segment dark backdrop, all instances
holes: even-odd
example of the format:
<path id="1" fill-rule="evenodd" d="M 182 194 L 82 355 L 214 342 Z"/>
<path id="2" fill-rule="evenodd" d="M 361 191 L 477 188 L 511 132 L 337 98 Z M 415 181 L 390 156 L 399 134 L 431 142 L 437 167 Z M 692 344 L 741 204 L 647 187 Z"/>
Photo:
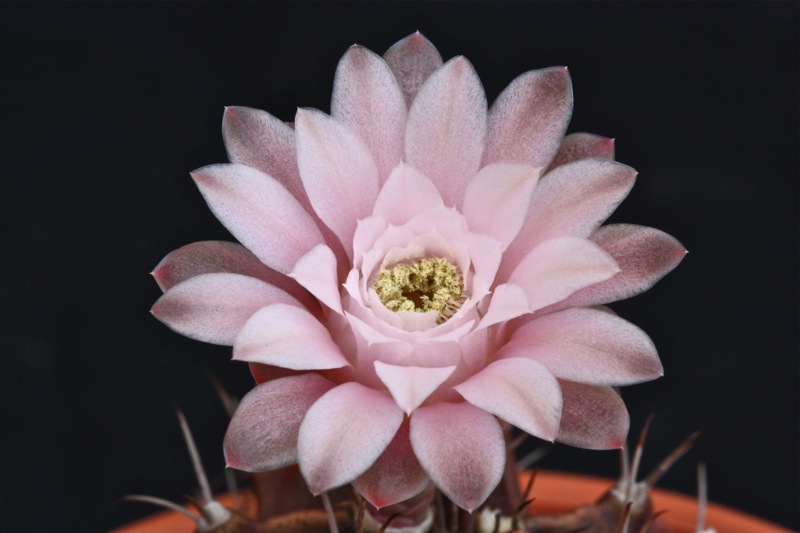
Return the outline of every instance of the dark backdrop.
<path id="1" fill-rule="evenodd" d="M 229 349 L 201 344 L 176 335 L 147 314 L 159 291 L 147 274 L 168 251 L 192 241 L 229 237 L 209 211 L 186 173 L 196 167 L 226 160 L 219 127 L 224 104 L 258 107 L 290 121 L 297 105 L 327 109 L 336 61 L 351 43 L 359 43 L 379 52 L 418 28 L 438 46 L 445 59 L 462 53 L 475 64 L 491 101 L 514 76 L 533 68 L 567 64 L 574 80 L 575 109 L 570 131 L 588 131 L 616 138 L 618 159 L 640 170 L 638 184 L 613 219 L 658 227 L 678 237 L 691 252 L 682 265 L 650 292 L 614 308 L 646 330 L 657 344 L 667 373 L 663 379 L 623 391 L 637 432 L 649 412 L 657 413 L 643 463 L 646 471 L 695 428 L 709 428 L 708 435 L 659 485 L 694 494 L 696 461 L 707 461 L 711 499 L 798 528 L 798 3 L 397 3 L 133 3 L 3 4 L 0 8 L 0 192 L 2 227 L 0 354 L 4 478 L 0 524 L 16 531 L 103 531 L 153 511 L 144 504 L 111 502 L 128 493 L 145 493 L 176 500 L 195 486 L 172 406 L 185 409 L 209 471 L 219 480 L 223 465 L 220 443 L 227 423 L 204 372 L 209 369 L 237 396 L 251 385 L 246 367 L 229 361 Z M 558 448 L 544 462 L 546 467 L 616 476 L 617 454 Z"/>

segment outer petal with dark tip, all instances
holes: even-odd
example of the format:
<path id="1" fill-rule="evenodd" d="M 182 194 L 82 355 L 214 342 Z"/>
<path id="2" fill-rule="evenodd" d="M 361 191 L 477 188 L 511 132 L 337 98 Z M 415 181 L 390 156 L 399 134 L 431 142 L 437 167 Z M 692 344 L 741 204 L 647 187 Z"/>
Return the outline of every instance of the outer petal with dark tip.
<path id="1" fill-rule="evenodd" d="M 287 293 L 272 285 L 258 279 L 238 274 L 220 273 L 212 273 L 199 275 L 177 284 L 166 292 L 154 305 L 151 311 L 154 316 L 176 331 L 191 338 L 215 344 L 232 345 L 236 336 L 253 314 L 263 307 L 277 303 L 287 304 L 300 310 L 299 302 Z"/>
<path id="2" fill-rule="evenodd" d="M 286 188 L 271 177 L 258 170 L 239 164 L 206 166 L 193 172 L 192 176 L 211 209 L 236 238 L 268 266 L 282 273 L 289 273 L 298 259 L 316 245 L 325 242 L 322 235 L 311 217 Z"/>
<path id="3" fill-rule="evenodd" d="M 608 138 L 593 134 L 587 133 L 573 133 L 564 137 L 557 153 L 544 175 L 556 167 L 576 160 L 588 158 L 596 158 L 614 160 L 614 139 Z"/>
<path id="4" fill-rule="evenodd" d="M 521 358 L 509 358 L 495 361 L 454 388 L 469 402 L 530 434 L 551 442 L 555 439 L 558 428 L 562 402 L 560 390 L 556 379 L 545 366 L 533 360 Z"/>
<path id="5" fill-rule="evenodd" d="M 223 117 L 223 137 L 230 161 L 255 168 L 273 177 L 288 189 L 304 208 L 310 211 L 310 205 L 297 168 L 296 147 L 294 130 L 285 123 L 265 111 L 244 107 L 226 107 Z"/>
<path id="6" fill-rule="evenodd" d="M 434 45 L 418 32 L 416 32 L 396 43 L 384 54 L 384 58 L 394 74 L 410 108 L 410 106 L 420 88 L 432 73 L 442 65 L 442 58 Z"/>
<path id="7" fill-rule="evenodd" d="M 665 275 L 677 266 L 687 254 L 686 249 L 673 237 L 657 229 L 629 224 L 612 224 L 599 228 L 590 238 L 604 249 L 616 260 L 620 267 L 620 272 L 608 280 L 585 288 L 573 294 L 557 307 L 574 306 L 592 306 L 625 299 L 646 291 Z"/>
<path id="8" fill-rule="evenodd" d="M 352 481 L 364 473 L 381 456 L 395 436 L 403 420 L 403 412 L 389 396 L 354 382 L 349 382 L 336 387 L 320 398 L 309 410 L 300 428 L 298 440 L 298 457 L 301 470 L 311 492 L 317 495 Z"/>
<path id="9" fill-rule="evenodd" d="M 572 112 L 572 91 L 569 73 L 565 67 L 554 67 L 526 72 L 515 79 L 498 97 L 491 107 L 488 118 L 488 133 L 484 164 L 506 160 L 523 162 L 542 168 L 549 163 L 558 150 Z"/>
<path id="10" fill-rule="evenodd" d="M 580 308 L 571 308 L 534 319 L 515 331 L 508 343 L 498 352 L 497 357 L 528 358 L 543 364 L 558 378 L 589 384 L 611 386 L 629 385 L 651 380 L 663 375 L 663 369 L 652 341 L 642 330 L 607 310 Z"/>
<path id="11" fill-rule="evenodd" d="M 310 309 L 318 309 L 318 304 L 302 287 L 286 276 L 266 266 L 254 255 L 241 244 L 224 241 L 202 241 L 183 246 L 171 252 L 157 265 L 152 274 L 162 291 L 166 291 L 175 285 L 192 277 L 210 273 L 228 273 L 239 274 L 259 279 L 277 287 L 288 293 Z"/>
<path id="12" fill-rule="evenodd" d="M 385 181 L 391 171 L 400 161 L 403 155 L 403 145 L 407 112 L 407 108 L 403 94 L 390 68 L 381 57 L 361 46 L 354 45 L 344 54 L 337 67 L 331 106 L 331 115 L 361 136 L 373 155 L 381 182 Z"/>
<path id="13" fill-rule="evenodd" d="M 331 382 L 316 374 L 307 373 L 302 375 L 282 378 L 258 385 L 243 397 L 231 421 L 225 436 L 224 447 L 227 466 L 250 472 L 272 470 L 297 462 L 297 444 L 298 432 L 303 418 L 310 407 L 324 394 L 336 386 Z"/>
<path id="14" fill-rule="evenodd" d="M 302 180 L 314 210 L 339 239 L 348 254 L 352 255 L 352 241 L 357 222 L 371 213 L 378 191 L 379 182 L 378 171 L 372 156 L 363 140 L 343 124 L 322 112 L 311 109 L 298 109 L 295 125 L 297 138 L 298 163 Z"/>
<path id="15" fill-rule="evenodd" d="M 406 134 L 406 161 L 413 165 L 433 181 L 447 206 L 460 206 L 468 182 L 479 170 L 486 134 L 486 100 L 482 85 L 471 64 L 461 56 L 449 61 L 432 75 L 421 88 L 410 109 Z"/>
<path id="16" fill-rule="evenodd" d="M 624 404 L 618 393 L 613 388 L 581 384 L 559 379 L 563 397 L 562 416 L 557 441 L 574 446 L 589 449 L 612 449 L 621 448 L 625 441 L 629 427 L 629 416 Z"/>
<path id="17" fill-rule="evenodd" d="M 409 438 L 409 424 L 406 420 L 400 427 L 391 443 L 373 465 L 352 483 L 360 494 L 371 504 L 379 509 L 401 502 L 415 496 L 425 489 L 429 481 L 427 475 L 414 454 Z"/>
<path id="18" fill-rule="evenodd" d="M 438 403 L 417 409 L 411 416 L 411 444 L 419 461 L 432 480 L 449 499 L 465 510 L 472 511 L 483 503 L 502 478 L 505 463 L 506 449 L 501 427 L 494 416 L 464 401 L 463 403 Z"/>
<path id="19" fill-rule="evenodd" d="M 161 289 L 165 292 L 173 286 L 194 276 L 211 273 L 235 273 L 257 278 L 275 284 L 270 278 L 281 276 L 267 267 L 247 249 L 238 243 L 223 241 L 204 241 L 186 245 L 171 252 L 157 265 L 152 274 Z"/>

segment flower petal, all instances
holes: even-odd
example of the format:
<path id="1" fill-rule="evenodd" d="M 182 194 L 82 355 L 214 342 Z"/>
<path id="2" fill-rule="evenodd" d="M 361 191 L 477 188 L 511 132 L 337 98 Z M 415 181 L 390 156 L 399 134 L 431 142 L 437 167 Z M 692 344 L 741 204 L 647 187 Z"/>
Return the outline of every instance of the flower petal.
<path id="1" fill-rule="evenodd" d="M 298 260 L 289 276 L 294 279 L 304 287 L 323 303 L 337 313 L 342 314 L 340 290 L 337 273 L 337 258 L 331 249 L 325 245 L 318 245 Z"/>
<path id="2" fill-rule="evenodd" d="M 369 216 L 358 221 L 355 233 L 353 239 L 353 247 L 354 259 L 352 264 L 357 268 L 363 264 L 364 252 L 370 252 L 374 243 L 385 231 L 387 227 L 387 221 L 380 216 Z M 355 272 L 351 269 L 351 273 Z"/>
<path id="3" fill-rule="evenodd" d="M 620 272 L 608 280 L 582 289 L 569 297 L 565 303 L 571 306 L 591 306 L 625 299 L 646 291 L 665 275 L 678 265 L 688 252 L 676 239 L 661 231 L 653 228 L 626 224 L 613 224 L 599 228 L 591 238 L 614 258 L 620 266 Z"/>
<path id="4" fill-rule="evenodd" d="M 590 449 L 619 449 L 624 444 L 629 428 L 629 416 L 624 404 L 618 393 L 613 388 L 588 385 L 563 380 L 559 380 L 563 398 L 562 416 L 557 441 L 573 446 Z"/>
<path id="5" fill-rule="evenodd" d="M 201 274 L 226 272 L 244 275 L 268 281 L 265 277 L 280 277 L 277 273 L 267 267 L 247 249 L 238 243 L 223 241 L 204 241 L 186 245 L 171 252 L 157 265 L 152 274 L 161 289 L 165 292 L 175 285 L 190 278 Z"/>
<path id="6" fill-rule="evenodd" d="M 240 274 L 262 280 L 283 290 L 310 309 L 318 309 L 318 305 L 302 287 L 286 276 L 266 266 L 254 255 L 241 244 L 224 241 L 202 241 L 183 246 L 171 252 L 157 265 L 152 274 L 162 291 L 166 291 L 181 282 L 198 275 L 210 273 L 227 273 Z"/>
<path id="7" fill-rule="evenodd" d="M 469 297 L 476 300 L 483 298 L 488 292 L 495 278 L 503 256 L 503 243 L 491 235 L 483 233 L 470 233 L 467 239 L 469 259 L 472 263 L 474 274 L 471 288 L 467 282 L 467 289 L 470 294 Z M 467 271 L 462 268 L 462 272 Z"/>
<path id="8" fill-rule="evenodd" d="M 536 167 L 545 167 L 554 156 L 561 142 L 572 112 L 572 91 L 569 73 L 565 67 L 554 67 L 530 71 L 519 76 L 501 93 L 493 104 L 489 113 L 487 145 L 483 160 L 485 164 L 505 160 L 510 160 L 528 163 Z"/>
<path id="9" fill-rule="evenodd" d="M 373 214 L 384 218 L 389 224 L 402 225 L 415 216 L 425 211 L 436 207 L 442 204 L 442 200 L 436 187 L 429 179 L 414 168 L 404 163 L 400 163 L 392 172 L 380 191 L 375 203 Z"/>
<path id="10" fill-rule="evenodd" d="M 358 219 L 363 218 L 371 213 L 378 190 L 378 172 L 371 154 L 361 138 L 341 123 L 319 111 L 311 109 L 299 109 L 296 116 L 297 154 L 301 177 L 314 210 L 339 239 L 347 252 L 352 254 L 352 239 Z"/>
<path id="11" fill-rule="evenodd" d="M 215 344 L 232 345 L 236 336 L 251 316 L 264 306 L 277 303 L 287 304 L 291 307 L 299 309 L 299 302 L 287 293 L 276 287 L 260 280 L 239 274 L 219 273 L 198 275 L 175 285 L 157 300 L 151 311 L 154 316 L 172 329 L 191 338 Z"/>
<path id="12" fill-rule="evenodd" d="M 191 174 L 214 214 L 231 232 L 234 236 L 268 266 L 284 274 L 290 272 L 297 260 L 314 246 L 323 243 L 324 239 L 312 219 L 290 192 L 273 178 L 255 169 L 240 164 L 210 165 L 197 170 Z"/>
<path id="13" fill-rule="evenodd" d="M 262 110 L 234 106 L 225 108 L 223 119 L 223 137 L 230 161 L 255 168 L 271 176 L 281 183 L 298 201 L 305 208 L 310 211 L 310 203 L 302 183 L 297 166 L 295 135 L 294 130 L 281 120 Z"/>
<path id="14" fill-rule="evenodd" d="M 272 470 L 297 462 L 297 444 L 298 432 L 303 418 L 310 407 L 324 394 L 334 387 L 334 383 L 316 374 L 308 373 L 301 375 L 282 378 L 258 385 L 245 395 L 241 401 L 231 421 L 225 436 L 224 447 L 227 467 L 253 472 Z"/>
<path id="15" fill-rule="evenodd" d="M 527 252 L 540 243 L 548 239 L 567 236 L 588 238 L 613 211 L 629 192 L 635 180 L 636 172 L 630 167 L 611 161 L 596 159 L 584 159 L 560 166 L 543 177 L 538 184 L 526 218 L 514 241 L 505 252 L 501 275 L 510 273 Z"/>
<path id="16" fill-rule="evenodd" d="M 306 374 L 308 371 L 298 370 L 293 370 L 275 366 L 258 363 L 249 363 L 248 365 L 252 376 L 256 384 L 260 384 L 280 378 L 290 376 L 294 376 Z"/>
<path id="17" fill-rule="evenodd" d="M 316 495 L 349 482 L 364 473 L 381 455 L 393 439 L 403 420 L 403 412 L 389 396 L 354 382 L 349 382 L 336 387 L 320 398 L 309 410 L 300 427 L 298 442 L 298 454 L 301 471 L 312 493 Z"/>
<path id="18" fill-rule="evenodd" d="M 403 422 L 392 441 L 372 466 L 363 474 L 353 481 L 354 487 L 368 502 L 378 509 L 404 501 L 417 495 L 425 489 L 429 481 L 427 475 L 419 463 L 411 447 L 409 436 L 410 427 L 408 422 Z"/>
<path id="19" fill-rule="evenodd" d="M 588 158 L 596 158 L 614 160 L 614 139 L 612 139 L 589 133 L 574 133 L 564 137 L 560 145 L 557 153 L 547 170 L 544 174 L 559 166 L 576 160 Z"/>
<path id="20" fill-rule="evenodd" d="M 557 434 L 562 405 L 561 392 L 556 379 L 545 366 L 529 359 L 519 358 L 508 358 L 495 361 L 462 383 L 454 387 L 468 402 L 490 413 L 530 434 L 546 440 L 553 441 Z"/>
<path id="21" fill-rule="evenodd" d="M 390 68 L 382 58 L 362 46 L 354 45 L 344 54 L 337 67 L 331 105 L 331 115 L 343 123 L 360 136 L 372 153 L 381 182 L 385 181 L 391 171 L 402 159 L 407 109 L 404 96 Z"/>
<path id="22" fill-rule="evenodd" d="M 460 206 L 467 183 L 478 171 L 483 153 L 486 131 L 486 99 L 480 80 L 469 62 L 461 56 L 451 60 L 433 74 L 421 88 L 410 110 L 406 135 L 406 160 L 431 179 L 440 192 L 445 204 L 449 206 Z"/>
<path id="23" fill-rule="evenodd" d="M 502 478 L 506 456 L 506 450 L 501 427 L 494 416 L 466 402 L 458 403 L 439 403 L 419 408 L 412 414 L 410 439 L 414 451 L 421 464 L 432 480 L 449 499 L 465 510 L 472 511 L 483 503 Z"/>
<path id="24" fill-rule="evenodd" d="M 488 308 L 484 314 L 476 330 L 480 330 L 495 324 L 508 321 L 524 314 L 530 312 L 530 304 L 523 288 L 513 284 L 501 284 L 494 289 Z"/>
<path id="25" fill-rule="evenodd" d="M 543 364 L 558 378 L 589 384 L 611 386 L 629 385 L 654 379 L 664 374 L 654 345 L 648 336 L 639 328 L 608 311 L 584 308 L 571 308 L 531 320 L 515 332 L 509 341 L 498 353 L 497 357 L 526 357 Z"/>
<path id="26" fill-rule="evenodd" d="M 432 43 L 418 32 L 416 32 L 401 40 L 388 49 L 383 57 L 393 72 L 410 108 L 410 106 L 420 88 L 432 73 L 442 65 L 442 59 L 438 51 Z"/>
<path id="27" fill-rule="evenodd" d="M 420 405 L 446 380 L 451 376 L 457 366 L 450 366 L 439 368 L 429 368 L 414 366 L 399 366 L 387 364 L 380 361 L 375 361 L 375 370 L 380 379 L 386 386 L 397 404 L 409 415 Z"/>
<path id="28" fill-rule="evenodd" d="M 283 304 L 276 304 L 262 308 L 249 319 L 235 339 L 233 359 L 272 365 L 295 370 L 314 370 L 338 368 L 350 365 L 338 346 L 332 339 L 327 329 L 312 315 L 302 308 Z"/>
<path id="29" fill-rule="evenodd" d="M 559 238 L 546 241 L 535 248 L 523 259 L 509 278 L 509 282 L 521 286 L 525 291 L 530 304 L 530 310 L 533 311 L 562 300 L 577 290 L 587 286 L 610 278 L 619 271 L 617 264 L 610 256 L 595 244 L 585 239 L 567 238 Z"/>
<path id="30" fill-rule="evenodd" d="M 469 224 L 470 230 L 490 234 L 502 242 L 505 249 L 515 237 L 527 215 L 533 191 L 539 178 L 540 169 L 525 164 L 509 162 L 500 162 L 483 167 L 467 186 L 464 198 L 463 212 Z"/>

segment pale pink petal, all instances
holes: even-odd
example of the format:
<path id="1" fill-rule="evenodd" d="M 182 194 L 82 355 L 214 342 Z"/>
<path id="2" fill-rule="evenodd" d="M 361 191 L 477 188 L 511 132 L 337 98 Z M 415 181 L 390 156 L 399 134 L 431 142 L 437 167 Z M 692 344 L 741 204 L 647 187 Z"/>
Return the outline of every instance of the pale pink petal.
<path id="1" fill-rule="evenodd" d="M 523 288 L 513 284 L 503 284 L 496 287 L 493 292 L 489 306 L 476 329 L 482 329 L 498 323 L 505 322 L 522 315 L 530 312 L 530 304 Z"/>
<path id="2" fill-rule="evenodd" d="M 466 370 L 471 374 L 476 372 L 483 368 L 487 362 L 487 354 L 496 351 L 497 339 L 494 331 L 489 331 L 485 328 L 476 328 L 458 341 L 462 352 L 462 359 L 463 363 L 457 370 L 455 374 L 458 375 L 460 371 Z"/>
<path id="3" fill-rule="evenodd" d="M 192 277 L 202 274 L 223 272 L 240 274 L 270 282 L 269 277 L 284 277 L 267 267 L 243 246 L 237 243 L 222 241 L 204 241 L 186 245 L 171 252 L 156 266 L 152 273 L 161 290 L 165 292 L 173 286 Z"/>
<path id="4" fill-rule="evenodd" d="M 389 396 L 351 381 L 334 388 L 319 399 L 309 410 L 300 427 L 298 442 L 298 457 L 301 471 L 312 493 L 316 495 L 352 481 L 366 471 L 381 455 L 393 439 L 403 420 L 403 412 Z"/>
<path id="5" fill-rule="evenodd" d="M 290 272 L 296 261 L 313 247 L 324 242 L 323 236 L 310 216 L 286 188 L 271 177 L 258 170 L 239 164 L 206 166 L 193 172 L 192 176 L 213 212 L 235 237 L 268 266 L 282 273 Z"/>
<path id="6" fill-rule="evenodd" d="M 468 222 L 471 231 L 487 233 L 502 241 L 504 250 L 515 237 L 527 215 L 533 191 L 539 178 L 540 169 L 525 164 L 510 162 L 499 162 L 483 167 L 467 186 L 462 211 Z"/>
<path id="7" fill-rule="evenodd" d="M 565 67 L 554 67 L 527 72 L 517 77 L 498 97 L 491 107 L 488 118 L 488 131 L 486 151 L 484 155 L 484 164 L 506 160 L 523 162 L 542 168 L 548 164 L 558 149 L 572 112 L 572 89 L 569 74 Z"/>
<path id="8" fill-rule="evenodd" d="M 526 218 L 516 238 L 505 252 L 500 276 L 510 273 L 532 248 L 545 240 L 565 236 L 588 238 L 613 211 L 629 192 L 635 180 L 636 172 L 629 167 L 612 161 L 596 159 L 584 159 L 560 166 L 543 177 L 538 184 Z"/>
<path id="9" fill-rule="evenodd" d="M 625 441 L 629 427 L 629 416 L 624 404 L 618 393 L 612 387 L 601 387 L 559 380 L 563 398 L 562 416 L 557 441 L 570 445 L 590 449 L 614 449 L 621 448 Z"/>
<path id="10" fill-rule="evenodd" d="M 320 301 L 334 311 L 342 313 L 340 289 L 337 273 L 337 258 L 329 247 L 325 245 L 318 245 L 298 260 L 289 276 L 294 279 L 309 291 Z"/>
<path id="11" fill-rule="evenodd" d="M 230 423 L 225 436 L 224 448 L 227 467 L 253 472 L 272 470 L 297 462 L 297 444 L 298 432 L 303 418 L 310 407 L 324 394 L 334 387 L 334 383 L 316 374 L 307 373 L 302 375 L 281 378 L 258 385 L 243 397 Z"/>
<path id="12" fill-rule="evenodd" d="M 376 344 L 390 344 L 395 342 L 395 339 L 380 332 L 373 326 L 379 327 L 381 324 L 375 321 L 371 324 L 368 324 L 358 317 L 353 314 L 346 311 L 345 314 L 353 330 L 357 336 L 365 340 L 369 345 Z M 370 319 L 361 313 L 358 314 L 365 318 Z M 351 311 L 357 311 L 357 309 L 351 309 Z"/>
<path id="13" fill-rule="evenodd" d="M 588 158 L 596 158 L 614 160 L 614 139 L 612 139 L 589 133 L 573 133 L 564 137 L 557 153 L 547 170 L 544 174 L 559 166 L 576 160 Z"/>
<path id="14" fill-rule="evenodd" d="M 523 357 L 530 358 L 544 365 L 558 378 L 597 385 L 613 386 L 628 385 L 654 379 L 664 374 L 653 342 L 641 329 L 608 311 L 584 308 L 573 308 L 540 317 L 530 321 L 515 332 L 510 340 L 498 353 L 498 357 Z"/>
<path id="15" fill-rule="evenodd" d="M 397 404 L 409 415 L 420 405 L 452 374 L 456 367 L 450 366 L 439 368 L 429 368 L 414 366 L 399 366 L 387 364 L 380 361 L 375 361 L 375 370 L 380 379 L 384 383 Z"/>
<path id="16" fill-rule="evenodd" d="M 371 213 L 378 191 L 378 172 L 373 158 L 363 140 L 343 124 L 319 111 L 311 109 L 298 109 L 295 122 L 297 145 L 298 163 L 302 180 L 314 210 L 339 239 L 349 255 L 352 250 L 352 240 L 358 219 L 365 217 Z"/>
<path id="17" fill-rule="evenodd" d="M 562 404 L 561 393 L 556 379 L 545 366 L 529 359 L 521 358 L 508 358 L 495 361 L 454 388 L 459 393 L 470 403 L 488 412 L 530 434 L 545 440 L 553 441 L 557 434 Z"/>
<path id="18" fill-rule="evenodd" d="M 231 162 L 243 164 L 260 170 L 271 176 L 287 188 L 314 220 L 326 241 L 336 254 L 341 264 L 345 264 L 345 254 L 333 233 L 318 217 L 312 207 L 299 174 L 296 151 L 296 143 L 293 123 L 286 123 L 261 110 L 235 106 L 225 108 L 223 123 L 223 135 Z"/>
<path id="19" fill-rule="evenodd" d="M 231 345 L 239 332 L 250 317 L 261 308 L 271 304 L 280 303 L 299 309 L 299 302 L 282 290 L 261 280 L 238 274 L 220 273 L 210 273 L 193 277 L 172 287 L 155 303 L 151 311 L 154 316 L 174 330 L 191 338 L 215 344 Z"/>
<path id="20" fill-rule="evenodd" d="M 175 285 L 192 277 L 209 273 L 227 273 L 240 274 L 259 279 L 284 290 L 308 308 L 315 310 L 319 307 L 316 301 L 302 287 L 286 276 L 266 266 L 254 255 L 241 244 L 224 241 L 202 241 L 183 246 L 171 252 L 157 265 L 152 274 L 162 291 L 166 291 Z"/>
<path id="21" fill-rule="evenodd" d="M 306 209 L 310 210 L 310 204 L 299 174 L 297 165 L 295 135 L 293 129 L 284 122 L 262 110 L 235 106 L 225 108 L 223 119 L 223 137 L 230 161 L 258 169 L 279 181 Z"/>
<path id="22" fill-rule="evenodd" d="M 525 291 L 529 301 L 531 312 L 562 300 L 579 289 L 608 279 L 619 271 L 617 264 L 608 254 L 595 244 L 585 239 L 567 238 L 558 238 L 544 242 L 532 250 L 522 261 L 509 278 L 509 282 L 521 286 Z"/>
<path id="23" fill-rule="evenodd" d="M 301 375 L 307 374 L 309 372 L 302 370 L 293 370 L 275 366 L 258 363 L 249 363 L 248 365 L 252 376 L 255 382 L 259 384 L 285 377 Z"/>
<path id="24" fill-rule="evenodd" d="M 470 63 L 461 56 L 449 61 L 432 75 L 420 90 L 410 110 L 406 135 L 406 160 L 431 179 L 440 192 L 445 204 L 449 206 L 460 206 L 468 182 L 478 171 L 483 153 L 486 131 L 486 100 L 482 85 Z"/>
<path id="25" fill-rule="evenodd" d="M 442 200 L 436 187 L 429 179 L 414 168 L 404 163 L 400 163 L 392 172 L 380 191 L 374 206 L 373 214 L 383 217 L 389 224 L 402 225 L 415 216 L 425 211 L 436 207 L 442 204 Z"/>
<path id="26" fill-rule="evenodd" d="M 502 260 L 504 247 L 502 242 L 489 234 L 479 233 L 470 233 L 467 238 L 469 255 L 474 273 L 472 287 L 468 287 L 471 298 L 479 299 L 486 295 L 495 278 Z M 464 267 L 460 271 L 465 272 Z"/>
<path id="27" fill-rule="evenodd" d="M 378 509 L 404 501 L 417 495 L 428 485 L 429 479 L 419 463 L 411 447 L 409 436 L 410 426 L 405 421 L 400 427 L 391 443 L 371 467 L 363 474 L 353 481 L 354 488 L 371 504 Z"/>
<path id="28" fill-rule="evenodd" d="M 458 403 L 439 403 L 419 408 L 412 414 L 410 439 L 414 451 L 423 468 L 441 491 L 452 501 L 465 510 L 472 511 L 483 503 L 502 478 L 506 456 L 506 449 L 501 426 L 494 416 L 466 402 Z"/>
<path id="29" fill-rule="evenodd" d="M 442 65 L 442 58 L 434 45 L 418 32 L 416 32 L 394 44 L 384 55 L 385 60 L 393 72 L 409 106 L 410 106 L 420 88 L 430 75 Z"/>
<path id="30" fill-rule="evenodd" d="M 310 370 L 338 368 L 350 365 L 336 343 L 332 340 L 328 331 L 315 317 L 300 307 L 283 304 L 276 304 L 262 308 L 249 319 L 235 339 L 233 359 L 272 365 L 297 370 Z"/>
<path id="31" fill-rule="evenodd" d="M 372 152 L 381 182 L 385 181 L 391 171 L 402 159 L 407 109 L 404 96 L 392 72 L 383 59 L 364 47 L 353 45 L 340 60 L 336 72 L 330 114 L 360 136 Z"/>
<path id="32" fill-rule="evenodd" d="M 354 258 L 353 265 L 357 268 L 362 265 L 365 252 L 369 252 L 375 242 L 385 231 L 387 227 L 387 222 L 382 216 L 369 216 L 358 221 L 355 233 L 353 239 L 353 248 Z"/>
<path id="33" fill-rule="evenodd" d="M 571 295 L 564 303 L 571 306 L 587 306 L 603 304 L 632 297 L 647 290 L 680 263 L 687 253 L 686 249 L 675 239 L 662 231 L 652 228 L 627 224 L 613 224 L 599 228 L 591 238 L 616 260 L 621 270 L 613 277 L 606 281 L 585 288 Z"/>

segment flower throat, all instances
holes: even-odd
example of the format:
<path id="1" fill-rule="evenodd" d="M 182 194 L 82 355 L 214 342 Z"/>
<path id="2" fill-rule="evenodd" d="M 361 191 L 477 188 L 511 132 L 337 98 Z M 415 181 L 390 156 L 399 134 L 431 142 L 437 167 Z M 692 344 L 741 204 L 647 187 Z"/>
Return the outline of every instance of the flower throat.
<path id="1" fill-rule="evenodd" d="M 398 264 L 388 269 L 382 269 L 375 280 L 373 287 L 386 308 L 395 312 L 404 311 L 424 312 L 435 311 L 439 313 L 441 323 L 454 314 L 462 300 L 463 282 L 457 268 L 446 259 L 439 257 L 417 259 L 415 262 Z"/>

